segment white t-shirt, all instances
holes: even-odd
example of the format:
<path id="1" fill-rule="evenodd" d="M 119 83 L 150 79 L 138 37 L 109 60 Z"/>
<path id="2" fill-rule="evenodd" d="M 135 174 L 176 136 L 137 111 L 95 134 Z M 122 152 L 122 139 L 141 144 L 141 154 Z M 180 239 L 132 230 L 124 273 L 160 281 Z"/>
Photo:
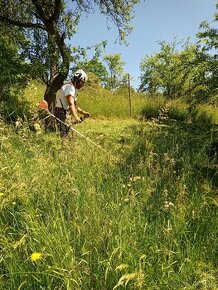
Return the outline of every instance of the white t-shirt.
<path id="1" fill-rule="evenodd" d="M 75 101 L 77 100 L 76 97 L 76 90 L 73 84 L 68 83 L 68 84 L 63 85 L 61 89 L 56 93 L 56 107 L 65 109 L 66 111 L 68 108 L 68 102 L 66 96 L 70 95 L 74 97 Z"/>

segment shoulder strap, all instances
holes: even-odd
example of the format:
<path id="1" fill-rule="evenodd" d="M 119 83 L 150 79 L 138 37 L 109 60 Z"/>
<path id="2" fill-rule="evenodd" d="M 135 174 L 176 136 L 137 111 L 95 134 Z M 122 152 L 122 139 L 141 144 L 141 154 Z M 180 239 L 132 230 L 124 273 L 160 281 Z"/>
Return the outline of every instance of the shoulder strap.
<path id="1" fill-rule="evenodd" d="M 60 98 L 59 96 L 60 104 L 61 102 L 62 109 L 66 111 L 66 108 L 65 110 L 61 99 Z"/>

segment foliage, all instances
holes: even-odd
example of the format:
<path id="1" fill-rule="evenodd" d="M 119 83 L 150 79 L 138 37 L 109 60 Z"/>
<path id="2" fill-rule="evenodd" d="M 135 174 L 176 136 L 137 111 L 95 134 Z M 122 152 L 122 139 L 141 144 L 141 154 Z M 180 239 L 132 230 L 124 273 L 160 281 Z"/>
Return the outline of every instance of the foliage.
<path id="1" fill-rule="evenodd" d="M 160 97 L 147 97 L 145 100 L 145 104 L 141 111 L 141 114 L 144 119 L 158 118 L 160 110 L 165 107 L 166 103 L 166 100 L 162 97 L 158 96 Z"/>
<path id="2" fill-rule="evenodd" d="M 169 100 L 165 99 L 162 97 L 157 97 L 153 98 L 149 97 L 145 97 L 144 106 L 141 110 L 140 113 L 143 119 L 147 120 L 152 119 L 158 122 L 171 119 L 179 121 L 185 121 L 187 124 L 191 122 L 198 123 L 202 124 L 206 126 L 217 125 L 218 123 L 218 111 L 217 107 L 209 104 L 198 105 L 194 107 L 189 105 L 188 103 L 181 99 Z"/>
<path id="3" fill-rule="evenodd" d="M 106 62 L 109 69 L 109 73 L 110 77 L 108 81 L 109 88 L 113 91 L 115 89 L 119 86 L 121 81 L 120 80 L 123 74 L 123 67 L 125 64 L 124 60 L 123 62 L 120 54 L 111 54 L 113 55 L 108 55 L 104 57 L 104 61 Z"/>
<path id="4" fill-rule="evenodd" d="M 188 121 L 190 118 L 190 111 L 189 106 L 187 103 L 180 99 L 175 99 L 177 100 L 171 100 L 167 102 L 166 106 L 168 110 L 168 116 L 171 120 L 172 119 L 180 121 Z"/>
<path id="5" fill-rule="evenodd" d="M 176 41 L 171 44 L 162 41 L 160 52 L 150 57 L 145 58 L 141 63 L 141 69 L 143 73 L 141 77 L 142 82 L 140 88 L 141 90 L 146 91 L 153 95 L 160 91 L 163 95 L 169 99 L 174 99 L 180 97 L 186 97 L 190 102 L 202 100 L 202 98 L 206 99 L 208 95 L 214 94 L 214 91 L 210 90 L 208 85 L 211 71 L 213 71 L 209 60 L 212 58 L 200 52 L 198 46 L 191 44 L 185 44 L 183 51 L 176 51 Z"/>
<path id="6" fill-rule="evenodd" d="M 104 65 L 100 59 L 101 54 L 102 54 L 104 49 L 105 49 L 107 43 L 108 42 L 104 41 L 103 42 L 99 44 L 94 46 L 95 51 L 94 55 L 90 60 L 87 56 L 87 50 L 89 50 L 93 48 L 94 47 L 88 47 L 85 51 L 85 49 L 80 47 L 76 47 L 73 49 L 76 54 L 76 61 L 74 58 L 74 63 L 75 63 L 73 71 L 74 70 L 83 68 L 88 74 L 96 75 L 95 76 L 103 87 L 106 83 L 108 78 L 108 73 L 105 66 Z M 79 55 L 78 51 L 80 51 Z"/>
<path id="7" fill-rule="evenodd" d="M 191 114 L 193 122 L 196 122 L 201 124 L 206 125 L 218 124 L 218 111 L 216 107 L 204 104 L 205 105 L 200 105 L 194 108 L 194 110 L 192 110 Z"/>
<path id="8" fill-rule="evenodd" d="M 169 99 L 174 99 L 184 97 L 191 103 L 204 103 L 217 94 L 218 68 L 216 51 L 217 47 L 218 31 L 216 28 L 211 28 L 207 22 L 202 22 L 201 27 L 202 31 L 198 33 L 199 41 L 194 44 L 182 42 L 177 44 L 175 40 L 171 43 L 163 42 L 160 43 L 160 51 L 152 56 L 146 56 L 140 65 L 141 73 L 141 81 L 140 90 L 145 91 L 152 95 L 156 94 L 159 92 Z M 217 14 L 216 12 L 214 22 L 217 22 Z M 180 50 L 176 49 L 180 43 L 181 47 Z"/>
<path id="9" fill-rule="evenodd" d="M 203 53 L 204 59 L 206 55 L 207 61 L 207 66 L 209 67 L 206 81 L 206 85 L 207 85 L 210 91 L 214 95 L 218 93 L 218 85 L 217 87 L 218 79 L 218 56 L 217 52 L 218 46 L 218 29 L 214 27 L 212 27 L 213 23 L 211 23 L 211 25 L 206 21 L 205 21 L 201 23 L 200 27 L 201 31 L 196 35 L 199 39 L 198 45 L 199 44 Z M 218 22 L 218 13 L 216 12 L 214 16 L 214 21 L 213 21 L 216 25 Z M 218 10 L 218 1 L 216 7 Z"/>
<path id="10" fill-rule="evenodd" d="M 26 114 L 28 114 L 29 107 L 26 100 L 22 101 L 18 99 L 18 95 L 23 93 L 23 91 L 27 84 L 30 77 L 29 71 L 30 65 L 26 63 L 24 58 L 20 56 L 17 46 L 17 42 L 16 38 L 22 39 L 22 36 L 17 29 L 11 32 L 10 28 L 0 24 L 0 68 L 1 72 L 0 77 L 0 114 L 6 121 L 15 120 L 18 116 L 22 117 Z"/>
<path id="11" fill-rule="evenodd" d="M 68 75 L 71 59 L 69 46 L 66 42 L 76 31 L 80 17 L 82 13 L 93 13 L 97 8 L 111 20 L 115 24 L 118 29 L 121 41 L 124 41 L 126 34 L 130 33 L 131 29 L 129 23 L 131 20 L 133 7 L 140 1 L 134 0 L 106 1 L 93 1 L 92 5 L 89 1 L 72 1 L 56 0 L 48 1 L 32 0 L 26 1 L 22 0 L 16 1 L 11 0 L 6 2 L 3 0 L 0 1 L 0 22 L 5 23 L 11 27 L 19 27 L 24 38 L 20 43 L 19 50 L 31 63 L 32 73 L 36 78 L 41 78 L 47 86 L 44 97 L 49 103 L 50 109 L 56 93 Z"/>
<path id="12" fill-rule="evenodd" d="M 0 101 L 4 100 L 8 98 L 12 90 L 19 90 L 25 86 L 27 82 L 28 78 L 28 73 L 29 65 L 25 63 L 25 59 L 20 57 L 14 37 L 14 33 L 10 33 L 10 28 L 0 24 L 0 48 L 1 46 L 0 55 L 0 68 L 1 72 L 0 77 Z M 16 34 L 18 34 L 18 31 L 14 32 Z"/>
<path id="13" fill-rule="evenodd" d="M 100 86 L 94 86 L 92 82 L 89 86 L 89 82 L 86 87 L 79 92 L 78 97 L 79 95 L 78 102 L 79 104 L 88 111 L 90 111 L 93 116 L 96 117 L 100 116 L 105 117 L 128 117 L 130 114 L 130 107 L 128 90 L 126 89 L 113 92 L 113 93 L 109 90 Z M 141 109 L 145 104 L 146 102 L 144 94 L 137 93 L 133 91 L 131 92 L 132 106 L 132 115 L 137 118 L 139 116 Z"/>
<path id="14" fill-rule="evenodd" d="M 85 49 L 81 47 L 76 47 L 72 50 L 77 54 L 75 54 L 76 60 L 74 59 L 75 64 L 74 69 L 82 68 L 88 73 L 93 73 L 99 80 L 102 86 L 106 88 L 109 88 L 114 91 L 127 85 L 128 79 L 128 75 L 125 75 L 123 67 L 125 63 L 122 60 L 120 54 L 107 55 L 102 57 L 103 52 L 108 42 L 104 41 L 103 42 L 91 47 L 88 47 Z M 90 59 L 87 57 L 87 52 L 94 48 L 95 51 L 94 56 Z"/>
<path id="15" fill-rule="evenodd" d="M 214 27 L 211 27 L 209 23 L 207 21 L 203 21 L 200 25 L 200 28 L 201 30 L 197 35 L 200 41 L 203 46 L 203 49 L 208 51 L 211 50 L 215 50 L 215 52 L 218 48 L 218 29 Z M 214 15 L 214 21 L 212 22 L 216 23 L 218 20 L 218 14 L 216 11 Z M 216 8 L 217 10 L 218 8 L 218 3 L 217 1 Z"/>
<path id="16" fill-rule="evenodd" d="M 202 168 L 210 163 L 207 153 L 215 133 L 191 124 L 184 126 L 174 123 L 164 126 L 145 122 L 141 124 L 134 120 L 92 120 L 78 125 L 77 129 L 106 149 L 107 153 L 74 135 L 74 139 L 61 143 L 57 135 L 30 132 L 24 123 L 15 130 L 1 123 L 0 154 L 2 175 L 0 189 L 1 260 L 0 285 L 1 289 L 102 289 L 157 289 L 161 290 L 198 289 L 214 289 L 218 288 L 217 273 L 217 200 L 213 180 L 213 175 L 203 174 Z"/>

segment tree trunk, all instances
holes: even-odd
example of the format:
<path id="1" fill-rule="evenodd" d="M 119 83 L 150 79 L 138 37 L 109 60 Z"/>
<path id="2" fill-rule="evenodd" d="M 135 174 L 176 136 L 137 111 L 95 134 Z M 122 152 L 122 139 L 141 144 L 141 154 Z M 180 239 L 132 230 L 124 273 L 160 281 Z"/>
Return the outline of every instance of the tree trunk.
<path id="1" fill-rule="evenodd" d="M 48 81 L 46 89 L 44 94 L 44 98 L 48 103 L 48 108 L 51 113 L 54 114 L 55 106 L 56 93 L 61 87 L 64 81 L 65 77 L 65 75 L 61 73 L 59 73 L 54 76 Z M 45 128 L 47 132 L 51 131 L 55 131 L 56 127 L 56 124 L 54 119 L 52 118 L 47 118 L 45 121 Z"/>
<path id="2" fill-rule="evenodd" d="M 56 93 L 61 87 L 62 86 L 64 81 L 66 77 L 63 73 L 58 73 L 50 79 L 48 83 L 44 94 L 44 98 L 48 103 L 49 110 L 53 113 L 54 111 L 54 105 L 55 101 Z"/>

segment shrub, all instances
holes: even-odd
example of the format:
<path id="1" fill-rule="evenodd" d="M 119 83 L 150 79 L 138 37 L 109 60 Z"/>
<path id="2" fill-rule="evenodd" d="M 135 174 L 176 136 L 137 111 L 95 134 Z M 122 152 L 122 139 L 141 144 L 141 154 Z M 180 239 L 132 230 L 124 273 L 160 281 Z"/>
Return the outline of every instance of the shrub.
<path id="1" fill-rule="evenodd" d="M 172 100 L 167 103 L 167 107 L 169 110 L 168 112 L 169 118 L 174 119 L 181 121 L 184 121 L 188 119 L 189 112 L 188 109 L 188 104 L 183 101 L 179 99 L 175 99 L 177 100 Z"/>
<path id="2" fill-rule="evenodd" d="M 149 97 L 145 99 L 145 104 L 142 110 L 141 111 L 142 116 L 147 119 L 156 118 L 159 116 L 159 113 L 162 108 L 165 107 L 165 99 L 162 97 L 157 97 L 153 98 Z"/>
<path id="3" fill-rule="evenodd" d="M 209 105 L 199 105 L 191 112 L 192 121 L 207 125 L 218 124 L 218 109 L 217 107 L 213 107 Z"/>

